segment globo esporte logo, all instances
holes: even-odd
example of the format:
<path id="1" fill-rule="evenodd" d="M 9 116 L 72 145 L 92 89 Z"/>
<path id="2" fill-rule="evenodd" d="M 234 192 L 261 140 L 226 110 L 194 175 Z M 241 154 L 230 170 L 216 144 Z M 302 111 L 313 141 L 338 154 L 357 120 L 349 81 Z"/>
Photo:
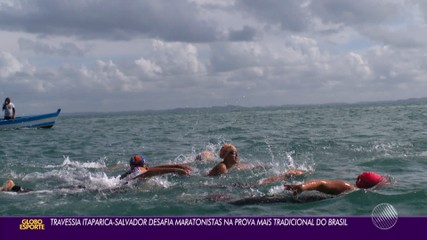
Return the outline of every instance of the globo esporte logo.
<path id="1" fill-rule="evenodd" d="M 19 227 L 20 230 L 45 230 L 45 226 L 42 219 L 22 219 L 21 223 Z"/>

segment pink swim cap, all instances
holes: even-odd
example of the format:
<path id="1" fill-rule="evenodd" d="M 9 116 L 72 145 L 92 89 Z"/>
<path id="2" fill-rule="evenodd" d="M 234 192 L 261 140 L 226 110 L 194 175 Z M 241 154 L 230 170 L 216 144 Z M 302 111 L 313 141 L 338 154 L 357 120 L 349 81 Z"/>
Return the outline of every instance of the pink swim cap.
<path id="1" fill-rule="evenodd" d="M 370 188 L 385 180 L 386 179 L 382 176 L 376 173 L 372 172 L 364 172 L 358 176 L 356 180 L 356 186 L 359 188 Z"/>

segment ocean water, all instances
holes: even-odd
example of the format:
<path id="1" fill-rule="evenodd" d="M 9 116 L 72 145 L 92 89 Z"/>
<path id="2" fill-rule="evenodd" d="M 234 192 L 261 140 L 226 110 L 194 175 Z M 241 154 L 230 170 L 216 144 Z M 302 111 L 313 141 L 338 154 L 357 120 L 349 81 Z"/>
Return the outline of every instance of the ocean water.
<path id="1" fill-rule="evenodd" d="M 400 216 L 427 216 L 427 101 L 338 105 L 300 106 L 260 108 L 218 108 L 119 113 L 73 114 L 64 109 L 53 129 L 0 131 L 0 179 L 3 183 L 9 178 L 14 179 L 15 183 L 33 191 L 21 194 L 6 192 L 0 192 L 0 216 L 278 216 L 370 216 L 374 207 L 381 203 L 390 203 Z M 362 190 L 339 196 L 306 203 L 305 198 L 324 197 L 315 192 L 309 192 L 295 199 L 290 192 L 283 190 L 283 183 L 297 183 L 311 179 L 339 179 L 354 182 L 356 176 L 363 171 L 374 171 L 387 176 L 395 183 L 385 188 L 372 190 Z M 188 163 L 193 169 L 191 176 L 163 175 L 146 180 L 134 181 L 124 185 L 119 179 L 119 175 L 126 171 L 129 158 L 134 153 L 145 155 L 151 165 L 175 163 Z M 196 154 L 207 149 L 217 153 L 223 143 L 232 143 L 238 148 L 240 161 L 267 167 L 243 171 L 234 170 L 220 177 L 206 177 L 207 172 L 220 160 L 217 155 L 214 160 L 202 162 L 194 161 Z M 310 171 L 306 176 L 263 186 L 255 186 L 260 179 L 278 174 L 294 167 Z M 281 200 L 274 203 L 255 203 L 243 205 L 235 205 L 230 202 L 240 199 L 266 196 Z"/>

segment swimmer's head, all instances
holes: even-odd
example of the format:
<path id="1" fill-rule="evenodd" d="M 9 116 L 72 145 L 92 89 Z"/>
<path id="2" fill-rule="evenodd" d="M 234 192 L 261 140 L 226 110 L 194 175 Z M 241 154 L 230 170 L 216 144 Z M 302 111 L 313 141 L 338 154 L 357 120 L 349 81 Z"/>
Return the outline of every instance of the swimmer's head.
<path id="1" fill-rule="evenodd" d="M 230 144 L 224 144 L 220 150 L 220 154 L 219 155 L 221 159 L 225 159 L 229 154 L 233 153 L 237 153 L 237 149 L 234 145 Z"/>
<path id="2" fill-rule="evenodd" d="M 359 188 L 364 188 L 364 189 L 373 187 L 378 184 L 386 181 L 386 178 L 376 173 L 372 172 L 364 172 L 358 176 L 356 180 L 356 186 Z"/>
<path id="3" fill-rule="evenodd" d="M 144 156 L 139 155 L 135 155 L 130 158 L 129 163 L 131 168 L 136 167 L 144 167 L 146 166 L 146 162 Z"/>

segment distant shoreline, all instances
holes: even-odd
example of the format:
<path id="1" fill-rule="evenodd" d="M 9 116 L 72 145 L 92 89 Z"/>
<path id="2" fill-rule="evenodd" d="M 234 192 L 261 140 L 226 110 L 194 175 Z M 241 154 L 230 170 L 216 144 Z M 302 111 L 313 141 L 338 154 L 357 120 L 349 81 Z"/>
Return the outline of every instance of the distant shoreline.
<path id="1" fill-rule="evenodd" d="M 214 112 L 233 111 L 245 109 L 249 110 L 260 109 L 278 109 L 300 107 L 319 107 L 342 106 L 372 105 L 393 104 L 422 104 L 427 103 L 427 97 L 423 98 L 414 98 L 394 100 L 374 101 L 367 101 L 351 103 L 340 102 L 330 103 L 308 104 L 286 104 L 282 105 L 256 106 L 250 106 L 250 107 L 235 105 L 218 106 L 206 107 L 186 107 L 166 109 L 161 109 L 157 110 L 153 109 L 143 110 L 116 111 L 94 112 L 93 111 L 87 112 L 66 112 L 60 114 L 64 116 L 89 115 L 120 114 L 126 113 L 128 114 L 135 113 L 169 113 L 173 112 L 177 113 L 196 112 L 205 111 L 210 113 Z"/>

